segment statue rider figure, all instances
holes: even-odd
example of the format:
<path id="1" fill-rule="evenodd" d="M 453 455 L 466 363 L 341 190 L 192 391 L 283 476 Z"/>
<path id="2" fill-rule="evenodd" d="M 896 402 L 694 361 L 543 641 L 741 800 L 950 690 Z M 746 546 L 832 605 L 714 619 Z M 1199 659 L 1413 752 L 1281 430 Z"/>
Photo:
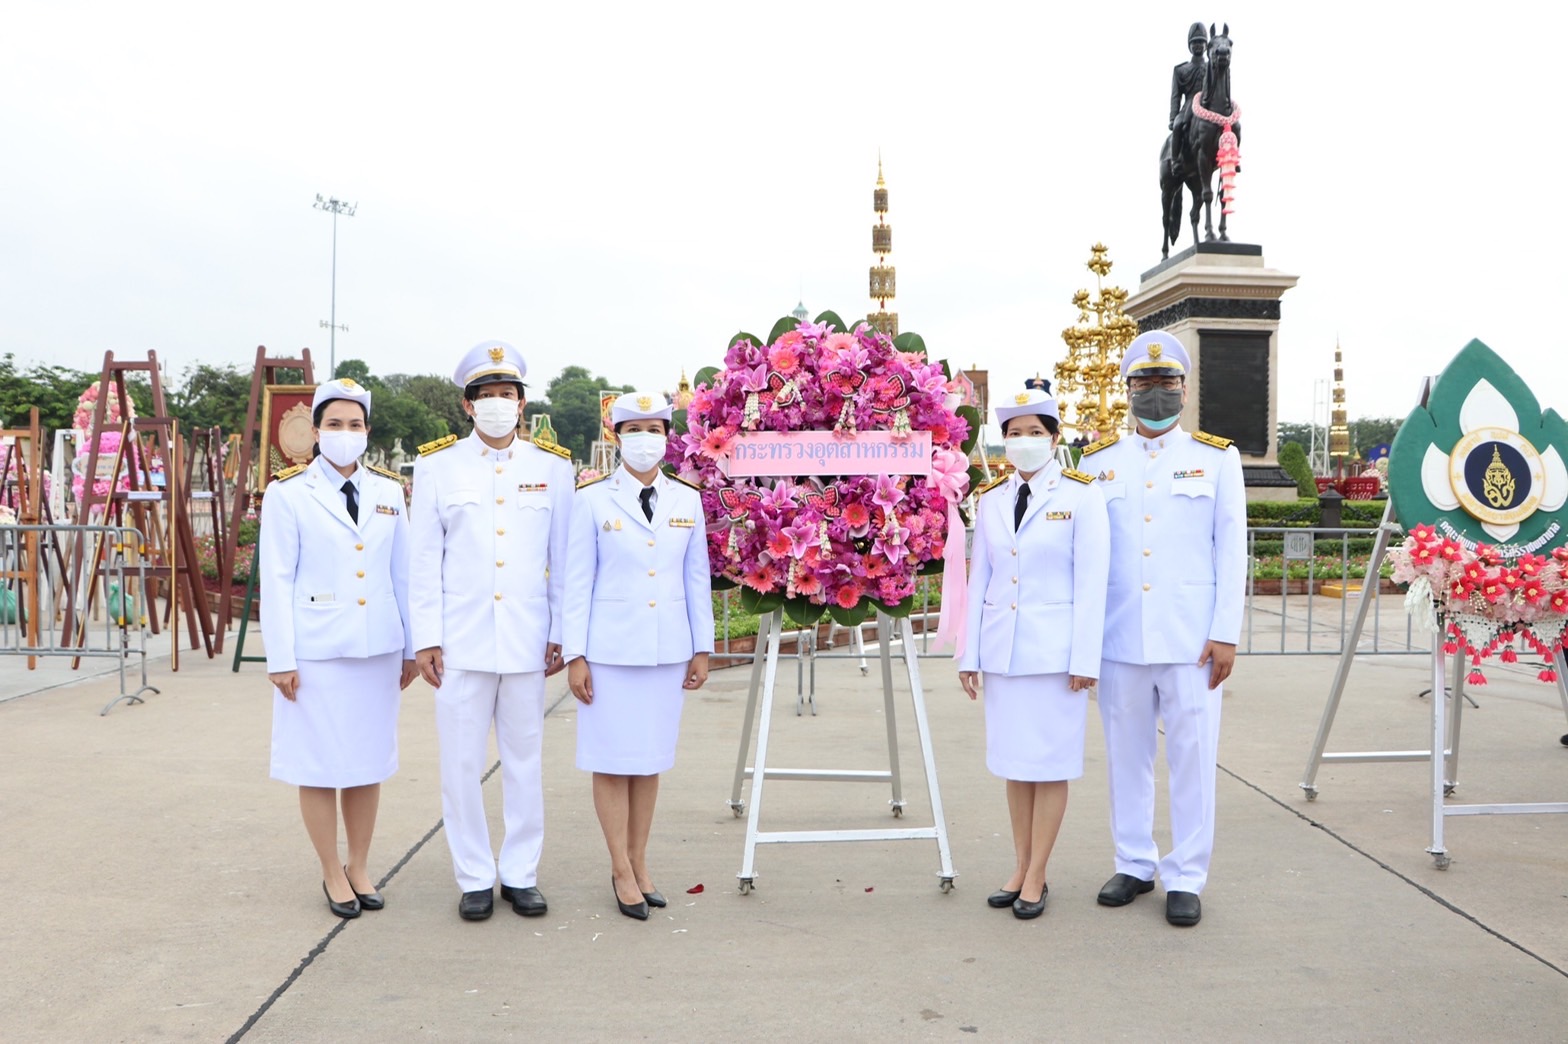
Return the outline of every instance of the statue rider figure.
<path id="1" fill-rule="evenodd" d="M 1174 67 L 1171 88 L 1169 129 L 1172 133 L 1171 161 L 1174 174 L 1181 175 L 1190 170 L 1191 159 L 1188 155 L 1187 129 L 1192 117 L 1190 99 L 1204 88 L 1206 69 L 1205 54 L 1208 36 L 1203 24 L 1195 22 L 1189 27 L 1188 42 L 1191 59 Z"/>

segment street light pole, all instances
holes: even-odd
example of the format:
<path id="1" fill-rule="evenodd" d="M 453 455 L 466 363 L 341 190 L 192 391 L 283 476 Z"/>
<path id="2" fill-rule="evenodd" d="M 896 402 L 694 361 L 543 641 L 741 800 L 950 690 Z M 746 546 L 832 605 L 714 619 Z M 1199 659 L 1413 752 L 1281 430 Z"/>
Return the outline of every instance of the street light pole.
<path id="1" fill-rule="evenodd" d="M 330 327 L 329 367 L 328 380 L 335 376 L 335 332 L 340 328 L 347 330 L 347 326 L 339 327 L 335 320 L 336 219 L 340 213 L 352 218 L 357 208 L 357 204 L 351 204 L 334 198 L 325 199 L 318 193 L 313 208 L 332 213 L 333 217 L 332 251 L 331 300 L 331 317 L 329 322 L 321 324 Z"/>

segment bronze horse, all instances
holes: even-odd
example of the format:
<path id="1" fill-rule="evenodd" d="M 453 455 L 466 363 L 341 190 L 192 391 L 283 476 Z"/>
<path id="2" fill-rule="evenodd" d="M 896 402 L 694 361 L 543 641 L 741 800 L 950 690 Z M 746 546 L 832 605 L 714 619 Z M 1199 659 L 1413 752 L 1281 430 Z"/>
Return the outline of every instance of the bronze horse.
<path id="1" fill-rule="evenodd" d="M 1217 238 L 1212 225 L 1213 178 L 1216 168 L 1216 157 L 1222 127 L 1194 115 L 1187 123 L 1186 151 L 1191 160 L 1182 170 L 1175 169 L 1172 153 L 1172 137 L 1168 135 L 1160 152 L 1159 173 L 1162 201 L 1162 258 L 1168 258 L 1170 248 L 1179 238 L 1184 186 L 1192 197 L 1190 216 L 1194 245 L 1198 243 L 1197 227 L 1200 203 L 1204 212 L 1205 241 L 1228 241 L 1226 214 L 1222 211 Z M 1218 32 L 1211 23 L 1208 61 L 1203 90 L 1197 97 L 1205 109 L 1219 115 L 1230 115 L 1233 111 L 1230 89 L 1231 44 L 1227 24 Z M 1232 127 L 1239 143 L 1241 133 L 1240 123 Z"/>

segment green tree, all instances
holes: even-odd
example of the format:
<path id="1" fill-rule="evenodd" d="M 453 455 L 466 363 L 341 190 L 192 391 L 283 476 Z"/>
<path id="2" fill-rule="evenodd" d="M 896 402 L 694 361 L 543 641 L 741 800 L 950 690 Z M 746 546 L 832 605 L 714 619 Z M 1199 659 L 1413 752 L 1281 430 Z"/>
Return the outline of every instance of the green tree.
<path id="1" fill-rule="evenodd" d="M 179 388 L 166 391 L 168 409 L 180 420 L 182 429 L 188 434 L 193 427 L 210 428 L 218 425 L 226 435 L 243 433 L 249 402 L 252 374 L 233 365 L 218 366 L 202 363 L 184 370 Z"/>
<path id="2" fill-rule="evenodd" d="M 1320 445 L 1326 440 L 1326 429 L 1320 426 L 1309 423 L 1280 421 L 1277 426 L 1277 445 L 1282 447 L 1288 442 L 1295 442 L 1301 445 L 1304 449 L 1312 445 L 1314 428 L 1317 432 Z"/>
<path id="3" fill-rule="evenodd" d="M 603 392 L 630 391 L 629 387 L 612 385 L 606 378 L 593 376 L 585 367 L 571 365 L 548 383 L 544 402 L 537 405 L 530 403 L 525 412 L 525 418 L 540 412 L 548 413 L 561 445 L 568 447 L 576 460 L 587 460 L 592 442 L 598 437 L 601 424 L 600 397 Z"/>
<path id="4" fill-rule="evenodd" d="M 1371 449 L 1379 444 L 1391 443 L 1395 434 L 1403 422 L 1404 418 L 1383 417 L 1379 418 L 1362 418 L 1349 422 L 1352 452 L 1365 461 Z"/>
<path id="5" fill-rule="evenodd" d="M 37 405 L 40 411 L 40 423 L 47 432 L 70 428 L 77 402 L 82 392 L 95 379 L 94 375 L 60 366 L 36 365 L 24 371 L 18 368 L 11 352 L 0 358 L 0 426 L 22 427 L 28 423 L 31 407 Z"/>
<path id="6" fill-rule="evenodd" d="M 462 392 L 448 378 L 435 375 L 417 375 L 395 374 L 383 378 L 381 383 L 388 390 L 398 394 L 404 394 L 420 402 L 431 412 L 445 421 L 447 432 L 463 435 L 467 433 L 471 423 L 464 410 Z"/>
<path id="7" fill-rule="evenodd" d="M 383 389 L 373 393 L 369 445 L 388 453 L 401 442 L 405 454 L 414 451 L 420 444 L 439 438 L 448 432 L 446 422 L 418 400 L 407 394 L 394 394 Z"/>
<path id="8" fill-rule="evenodd" d="M 378 382 L 371 376 L 368 364 L 359 359 L 346 359 L 338 363 L 332 379 L 348 378 L 368 387 L 374 388 Z"/>
<path id="9" fill-rule="evenodd" d="M 1297 481 L 1300 496 L 1314 498 L 1318 495 L 1313 473 L 1307 459 L 1306 451 L 1300 443 L 1292 441 L 1283 444 L 1278 451 L 1278 462 L 1284 471 Z"/>

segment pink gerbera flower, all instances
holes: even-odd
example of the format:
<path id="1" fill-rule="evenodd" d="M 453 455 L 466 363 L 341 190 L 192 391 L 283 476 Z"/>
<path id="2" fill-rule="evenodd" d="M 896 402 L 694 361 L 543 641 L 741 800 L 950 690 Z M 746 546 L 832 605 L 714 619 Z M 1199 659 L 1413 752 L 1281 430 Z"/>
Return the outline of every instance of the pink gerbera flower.
<path id="1" fill-rule="evenodd" d="M 862 595 L 862 591 L 858 583 L 851 581 L 839 587 L 833 596 L 835 603 L 840 607 L 846 609 L 852 608 L 858 604 Z"/>

